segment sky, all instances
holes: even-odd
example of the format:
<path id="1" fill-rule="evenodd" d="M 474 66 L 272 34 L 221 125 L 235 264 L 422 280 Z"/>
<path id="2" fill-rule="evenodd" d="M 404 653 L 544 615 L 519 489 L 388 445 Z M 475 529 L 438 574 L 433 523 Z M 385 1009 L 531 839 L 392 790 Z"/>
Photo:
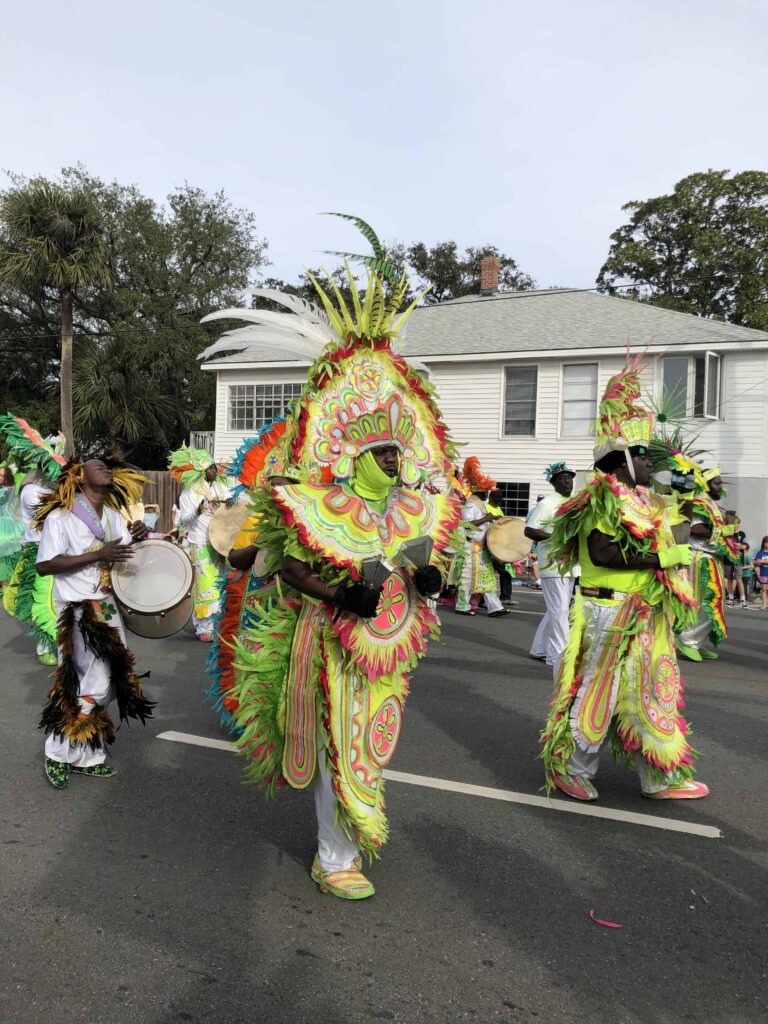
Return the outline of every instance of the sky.
<path id="1" fill-rule="evenodd" d="M 80 0 L 6 3 L 0 30 L 0 96 L 3 114 L 0 168 L 24 174 L 55 176 L 61 167 L 81 162 L 93 175 L 133 184 L 158 201 L 183 182 L 225 195 L 255 214 L 259 233 L 269 241 L 270 275 L 294 281 L 304 266 L 321 264 L 321 249 L 366 250 L 353 225 L 317 215 L 326 210 L 352 212 L 370 222 L 383 240 L 495 244 L 542 286 L 591 287 L 608 252 L 611 232 L 627 220 L 622 204 L 669 192 L 686 174 L 712 169 L 768 170 L 766 103 L 768 92 L 768 5 L 761 0 L 538 0 L 391 0 L 378 4 L 340 0 L 153 0 L 118 4 Z"/>

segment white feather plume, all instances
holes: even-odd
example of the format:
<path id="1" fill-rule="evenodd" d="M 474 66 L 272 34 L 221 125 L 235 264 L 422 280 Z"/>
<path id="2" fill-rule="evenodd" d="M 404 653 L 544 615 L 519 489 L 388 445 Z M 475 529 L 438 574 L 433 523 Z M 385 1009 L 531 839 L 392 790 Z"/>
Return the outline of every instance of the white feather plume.
<path id="1" fill-rule="evenodd" d="M 267 344 L 276 344 L 286 350 L 314 361 L 321 353 L 328 343 L 338 340 L 328 325 L 314 322 L 301 315 L 290 313 L 279 313 L 258 309 L 229 308 L 209 314 L 201 319 L 202 323 L 228 319 L 246 320 L 251 326 L 250 345 L 257 341 Z M 246 347 L 242 342 L 243 332 L 231 331 L 226 333 L 213 345 L 208 347 L 198 358 L 206 358 L 215 352 Z M 257 335 L 252 332 L 257 328 L 261 328 Z"/>
<path id="2" fill-rule="evenodd" d="M 334 336 L 329 319 L 324 311 L 314 304 L 300 297 L 276 289 L 266 288 L 255 288 L 250 291 L 251 295 L 265 298 L 288 308 L 294 313 L 309 322 L 327 327 L 329 331 L 329 340 L 333 340 Z"/>
<path id="3" fill-rule="evenodd" d="M 291 329 L 274 326 L 252 325 L 227 332 L 214 343 L 206 348 L 197 358 L 207 359 L 218 353 L 226 351 L 241 351 L 255 345 L 262 345 L 283 350 L 313 362 L 317 358 L 318 350 L 316 342 L 308 340 Z"/>

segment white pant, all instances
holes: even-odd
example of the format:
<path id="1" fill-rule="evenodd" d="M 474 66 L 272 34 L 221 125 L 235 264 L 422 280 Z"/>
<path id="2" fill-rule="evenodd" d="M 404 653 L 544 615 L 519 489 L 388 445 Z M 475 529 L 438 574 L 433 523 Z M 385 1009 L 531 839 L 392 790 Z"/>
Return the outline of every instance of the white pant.
<path id="1" fill-rule="evenodd" d="M 213 635 L 215 628 L 215 619 L 213 615 L 202 619 L 197 618 L 193 612 L 193 622 L 196 634 L 199 636 L 203 634 Z"/>
<path id="2" fill-rule="evenodd" d="M 599 750 L 591 753 L 584 751 L 577 746 L 574 753 L 569 760 L 568 773 L 574 776 L 580 776 L 590 779 L 594 778 L 597 772 L 600 753 Z M 657 782 L 650 779 L 645 759 L 636 751 L 633 756 L 633 763 L 639 775 L 642 792 L 648 794 L 659 792 L 666 788 L 674 782 L 674 774 L 664 776 L 662 780 Z"/>
<path id="3" fill-rule="evenodd" d="M 546 608 L 546 612 L 540 623 L 534 638 L 530 652 L 533 657 L 545 659 L 547 665 L 554 666 L 565 649 L 569 634 L 569 609 L 575 582 L 572 577 L 561 578 L 557 576 L 541 576 L 541 582 Z"/>
<path id="4" fill-rule="evenodd" d="M 104 660 L 99 659 L 90 651 L 86 649 L 79 626 L 83 609 L 77 608 L 73 635 L 73 663 L 80 680 L 79 693 L 80 713 L 87 715 L 93 712 L 95 705 L 105 707 L 115 697 L 111 686 L 109 664 Z M 45 741 L 45 755 L 52 760 L 69 764 L 78 767 L 87 767 L 106 762 L 106 752 L 103 748 L 92 750 L 88 744 L 74 744 L 64 737 L 56 737 L 53 733 L 49 733 Z M 118 628 L 124 640 L 122 627 L 119 621 L 112 620 L 110 624 Z M 88 696 L 94 703 L 81 699 Z"/>
<path id="5" fill-rule="evenodd" d="M 318 856 L 321 866 L 328 871 L 337 871 L 350 868 L 359 853 L 358 847 L 346 834 L 338 821 L 338 801 L 333 791 L 330 772 L 324 743 L 318 743 L 318 767 L 312 784 L 318 827 Z"/>

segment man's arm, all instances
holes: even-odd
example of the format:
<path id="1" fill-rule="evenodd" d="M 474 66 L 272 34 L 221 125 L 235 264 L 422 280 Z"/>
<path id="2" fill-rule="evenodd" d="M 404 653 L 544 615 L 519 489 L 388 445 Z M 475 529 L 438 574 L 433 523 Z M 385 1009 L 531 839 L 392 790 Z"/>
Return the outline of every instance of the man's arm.
<path id="1" fill-rule="evenodd" d="M 543 530 L 528 526 L 524 527 L 524 533 L 525 537 L 533 541 L 537 542 L 546 540 L 550 538 L 552 534 Z"/>
<path id="2" fill-rule="evenodd" d="M 254 563 L 259 549 L 257 545 L 253 544 L 245 547 L 231 550 L 228 555 L 228 562 L 235 568 L 239 570 L 246 570 L 251 568 Z M 282 576 L 286 579 L 284 571 Z"/>
<path id="3" fill-rule="evenodd" d="M 661 567 L 658 555 L 651 552 L 626 558 L 619 544 L 611 540 L 609 536 L 597 530 L 593 530 L 588 536 L 587 541 L 589 557 L 595 566 L 617 569 L 645 569 L 654 570 Z"/>
<path id="4" fill-rule="evenodd" d="M 311 566 L 304 562 L 291 556 L 285 556 L 281 566 L 281 576 L 283 580 L 302 594 L 323 601 L 332 602 L 335 595 L 339 588 L 338 586 L 329 587 L 322 579 L 313 572 Z"/>
<path id="5" fill-rule="evenodd" d="M 118 541 L 112 541 L 96 551 L 91 551 L 76 555 L 58 554 L 48 559 L 37 562 L 36 569 L 38 575 L 45 576 L 71 572 L 89 565 L 101 562 L 110 563 L 127 561 L 133 557 L 130 547 Z"/>

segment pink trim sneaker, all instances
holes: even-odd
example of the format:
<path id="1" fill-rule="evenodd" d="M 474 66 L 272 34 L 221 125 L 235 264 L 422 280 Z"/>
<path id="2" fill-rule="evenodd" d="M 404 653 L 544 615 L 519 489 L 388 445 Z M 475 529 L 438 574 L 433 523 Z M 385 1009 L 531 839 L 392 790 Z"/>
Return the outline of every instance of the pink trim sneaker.
<path id="1" fill-rule="evenodd" d="M 586 777 L 567 774 L 563 776 L 558 775 L 554 777 L 554 784 L 561 792 L 574 799 L 582 801 L 593 801 L 598 799 L 598 793 L 596 789 Z"/>
<path id="2" fill-rule="evenodd" d="M 674 785 L 655 793 L 643 793 L 642 795 L 650 799 L 699 799 L 708 796 L 709 790 L 706 784 L 692 780 L 686 782 Z"/>

